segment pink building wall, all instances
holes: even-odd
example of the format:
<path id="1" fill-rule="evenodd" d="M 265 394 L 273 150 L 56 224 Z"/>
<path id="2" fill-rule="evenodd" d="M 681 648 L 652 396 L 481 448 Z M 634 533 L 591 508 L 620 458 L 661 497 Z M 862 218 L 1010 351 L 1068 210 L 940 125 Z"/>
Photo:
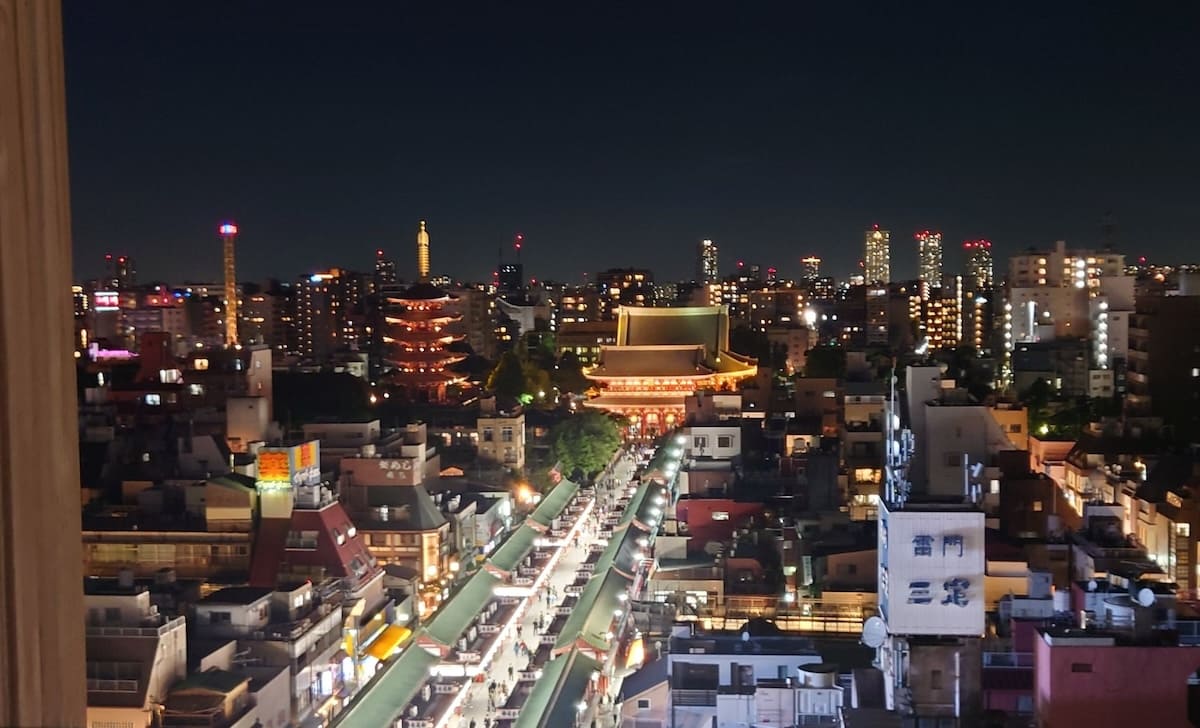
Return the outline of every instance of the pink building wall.
<path id="1" fill-rule="evenodd" d="M 1121 646 L 1052 646 L 1039 634 L 1035 650 L 1035 707 L 1039 728 L 1070 728 L 1074 726 L 1129 726 L 1152 725 L 1156 728 L 1187 728 L 1192 725 L 1187 716 L 1188 696 L 1188 677 L 1200 667 L 1200 650 L 1191 647 Z"/>

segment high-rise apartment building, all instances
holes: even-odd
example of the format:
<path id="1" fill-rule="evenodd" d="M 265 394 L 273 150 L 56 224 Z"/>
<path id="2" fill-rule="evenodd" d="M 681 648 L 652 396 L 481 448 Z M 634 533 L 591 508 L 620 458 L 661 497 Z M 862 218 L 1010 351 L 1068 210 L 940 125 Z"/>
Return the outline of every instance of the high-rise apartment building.
<path id="1" fill-rule="evenodd" d="M 1099 279 L 1103 276 L 1119 276 L 1125 274 L 1125 255 L 1109 251 L 1079 250 L 1067 250 L 1065 241 L 1057 241 L 1053 249 L 1044 251 L 1031 250 L 1009 258 L 1009 285 L 1013 287 L 1068 287 L 1091 290 L 1100 287 Z"/>
<path id="2" fill-rule="evenodd" d="M 1177 295 L 1167 296 L 1147 295 L 1137 297 L 1136 309 L 1128 326 L 1127 378 L 1128 394 L 1124 402 L 1126 413 L 1135 416 L 1160 416 L 1179 438 L 1194 442 L 1200 435 L 1200 411 L 1195 404 L 1200 398 L 1200 331 L 1195 322 L 1200 313 L 1200 294 L 1185 287 Z"/>
<path id="3" fill-rule="evenodd" d="M 134 258 L 127 256 L 115 256 L 110 253 L 105 255 L 104 277 L 102 285 L 106 288 L 119 291 L 128 290 L 136 287 L 136 268 Z"/>
<path id="4" fill-rule="evenodd" d="M 964 285 L 970 290 L 978 290 L 992 287 L 994 282 L 993 261 L 990 240 L 968 240 L 963 243 L 963 248 L 967 258 L 965 268 L 965 274 Z"/>
<path id="5" fill-rule="evenodd" d="M 617 306 L 652 306 L 654 301 L 653 273 L 649 270 L 629 268 L 627 269 L 611 269 L 597 273 L 597 290 L 599 294 L 599 319 L 604 320 L 615 320 Z"/>
<path id="6" fill-rule="evenodd" d="M 933 287 L 940 287 L 942 283 L 942 264 L 943 260 L 942 245 L 942 233 L 925 230 L 915 234 L 915 238 L 918 243 L 918 278 Z"/>
<path id="7" fill-rule="evenodd" d="M 523 265 L 520 263 L 501 263 L 497 270 L 497 284 L 498 290 L 502 293 L 510 293 L 524 291 L 524 280 Z"/>
<path id="8" fill-rule="evenodd" d="M 387 257 L 383 249 L 376 250 L 375 271 L 375 286 L 376 290 L 388 285 L 395 284 L 397 280 L 396 267 L 395 262 Z"/>
<path id="9" fill-rule="evenodd" d="M 301 278 L 297 283 L 295 301 L 296 309 L 295 324 L 298 330 L 299 354 L 320 360 L 341 349 L 349 348 L 353 349 L 365 344 L 362 276 L 343 269 L 335 269 Z"/>
<path id="10" fill-rule="evenodd" d="M 890 283 L 890 232 L 886 230 L 881 230 L 878 225 L 875 225 L 865 233 L 864 279 L 868 285 L 880 283 L 885 284 Z"/>
<path id="11" fill-rule="evenodd" d="M 807 256 L 801 260 L 802 266 L 802 280 L 810 284 L 820 278 L 820 268 L 822 261 L 821 257 L 813 256 Z"/>
<path id="12" fill-rule="evenodd" d="M 718 257 L 718 246 L 710 239 L 705 239 L 700 242 L 698 250 L 697 263 L 697 282 L 702 283 L 715 281 L 719 278 Z"/>
<path id="13" fill-rule="evenodd" d="M 287 325 L 292 319 L 287 315 L 288 299 L 283 291 L 259 291 L 243 295 L 242 300 L 240 331 L 241 340 L 247 344 L 264 344 L 277 351 L 287 350 Z"/>

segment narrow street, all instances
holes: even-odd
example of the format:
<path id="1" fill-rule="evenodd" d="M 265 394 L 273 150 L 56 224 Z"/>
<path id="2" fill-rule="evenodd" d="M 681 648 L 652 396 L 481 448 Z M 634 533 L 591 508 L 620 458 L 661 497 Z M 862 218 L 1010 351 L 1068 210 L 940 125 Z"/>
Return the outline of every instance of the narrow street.
<path id="1" fill-rule="evenodd" d="M 622 456 L 614 467 L 597 478 L 596 505 L 578 530 L 578 545 L 568 544 L 553 570 L 543 581 L 537 593 L 528 597 L 523 615 L 518 622 L 519 629 L 509 634 L 492 663 L 485 680 L 470 684 L 458 725 L 462 728 L 482 728 L 496 724 L 496 709 L 503 707 L 511 691 L 515 689 L 521 673 L 530 663 L 530 655 L 520 651 L 516 646 L 523 642 L 530 654 L 536 653 L 541 637 L 536 627 L 540 617 L 545 628 L 553 621 L 557 605 L 561 603 L 567 587 L 575 582 L 580 566 L 586 561 L 591 545 L 598 542 L 599 522 L 618 497 L 620 489 L 627 485 L 635 470 L 631 457 Z M 495 692 L 489 695 L 489 687 L 494 684 Z"/>

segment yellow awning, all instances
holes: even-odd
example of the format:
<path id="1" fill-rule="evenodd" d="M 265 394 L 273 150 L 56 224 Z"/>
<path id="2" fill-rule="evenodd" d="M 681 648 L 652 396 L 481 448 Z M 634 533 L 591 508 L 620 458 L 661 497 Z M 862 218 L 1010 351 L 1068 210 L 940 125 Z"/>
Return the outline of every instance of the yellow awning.
<path id="1" fill-rule="evenodd" d="M 397 647 L 411 636 L 411 629 L 398 625 L 390 625 L 366 649 L 367 654 L 381 661 L 385 660 L 393 654 Z"/>

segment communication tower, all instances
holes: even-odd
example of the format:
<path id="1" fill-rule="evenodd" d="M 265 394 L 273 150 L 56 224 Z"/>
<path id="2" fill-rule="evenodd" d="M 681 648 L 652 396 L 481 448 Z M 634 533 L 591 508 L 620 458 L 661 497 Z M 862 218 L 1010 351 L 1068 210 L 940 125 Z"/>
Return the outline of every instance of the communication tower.
<path id="1" fill-rule="evenodd" d="M 238 343 L 238 297 L 236 276 L 235 243 L 238 232 L 238 227 L 232 220 L 221 224 L 218 231 L 223 243 L 224 296 L 225 302 L 225 345 L 231 347 Z"/>

